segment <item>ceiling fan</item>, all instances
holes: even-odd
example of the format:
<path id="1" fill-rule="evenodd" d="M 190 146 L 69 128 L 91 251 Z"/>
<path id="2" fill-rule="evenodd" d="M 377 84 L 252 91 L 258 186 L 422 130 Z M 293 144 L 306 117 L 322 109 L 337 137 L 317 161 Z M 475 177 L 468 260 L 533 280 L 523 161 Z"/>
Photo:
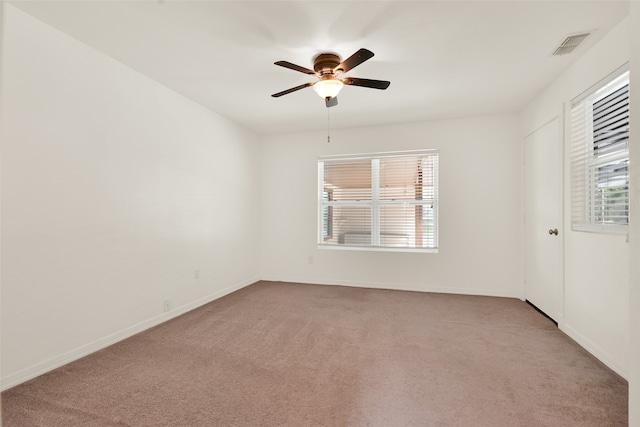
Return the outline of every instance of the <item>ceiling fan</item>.
<path id="1" fill-rule="evenodd" d="M 373 52 L 363 48 L 359 50 L 347 59 L 341 62 L 341 58 L 337 55 L 333 53 L 321 53 L 314 58 L 313 70 L 285 61 L 279 61 L 274 64 L 310 75 L 318 77 L 318 81 L 303 84 L 272 95 L 272 97 L 279 97 L 307 87 L 312 86 L 318 95 L 325 99 L 326 106 L 331 107 L 337 105 L 337 95 L 344 85 L 348 85 L 379 89 L 384 90 L 390 85 L 390 81 L 375 80 L 352 77 L 347 77 L 340 80 L 338 77 L 366 61 L 374 56 Z"/>

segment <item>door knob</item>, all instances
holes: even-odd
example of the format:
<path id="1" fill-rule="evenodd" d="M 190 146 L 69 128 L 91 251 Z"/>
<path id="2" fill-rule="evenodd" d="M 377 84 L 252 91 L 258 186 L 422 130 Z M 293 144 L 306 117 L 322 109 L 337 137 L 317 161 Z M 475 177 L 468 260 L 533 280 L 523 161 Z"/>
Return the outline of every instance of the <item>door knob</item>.
<path id="1" fill-rule="evenodd" d="M 555 229 L 549 229 L 549 231 L 548 231 L 550 235 L 556 235 L 557 237 L 558 233 L 558 229 L 557 228 Z"/>

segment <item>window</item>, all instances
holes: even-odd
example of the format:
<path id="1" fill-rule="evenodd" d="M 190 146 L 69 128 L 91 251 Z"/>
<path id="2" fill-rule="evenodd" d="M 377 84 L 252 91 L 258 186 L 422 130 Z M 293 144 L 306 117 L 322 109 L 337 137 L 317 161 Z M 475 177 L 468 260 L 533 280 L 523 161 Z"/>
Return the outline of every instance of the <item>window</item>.
<path id="1" fill-rule="evenodd" d="M 438 244 L 437 210 L 438 194 L 438 153 L 433 150 L 407 152 L 323 157 L 318 160 L 318 228 L 318 244 L 322 247 L 334 248 L 402 251 L 437 252 Z"/>
<path id="2" fill-rule="evenodd" d="M 571 109 L 571 206 L 572 229 L 584 231 L 617 232 L 626 232 L 629 218 L 629 72 L 627 66 L 607 78 L 594 89 L 587 92 L 572 102 Z"/>

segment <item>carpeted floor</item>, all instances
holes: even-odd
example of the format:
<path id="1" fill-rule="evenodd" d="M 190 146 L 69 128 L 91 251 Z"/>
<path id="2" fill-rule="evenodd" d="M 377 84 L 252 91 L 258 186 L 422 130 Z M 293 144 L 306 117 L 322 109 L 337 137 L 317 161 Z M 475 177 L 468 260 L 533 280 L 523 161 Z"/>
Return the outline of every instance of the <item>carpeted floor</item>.
<path id="1" fill-rule="evenodd" d="M 524 302 L 515 299 L 407 292 L 269 282 L 259 282 L 157 327 L 2 393 L 2 418 L 4 427 L 54 426 L 482 426 L 627 426 L 627 382 L 585 351 Z"/>

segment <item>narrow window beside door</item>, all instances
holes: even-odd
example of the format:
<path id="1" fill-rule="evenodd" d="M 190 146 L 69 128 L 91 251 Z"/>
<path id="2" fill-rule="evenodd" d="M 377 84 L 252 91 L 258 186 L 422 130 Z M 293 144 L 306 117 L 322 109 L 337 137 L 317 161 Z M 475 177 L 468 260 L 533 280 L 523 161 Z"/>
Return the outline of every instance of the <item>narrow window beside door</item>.
<path id="1" fill-rule="evenodd" d="M 610 76 L 601 83 L 572 102 L 571 116 L 571 205 L 572 229 L 581 231 L 626 232 L 628 224 L 629 204 L 629 74 L 628 69 L 622 69 Z"/>

